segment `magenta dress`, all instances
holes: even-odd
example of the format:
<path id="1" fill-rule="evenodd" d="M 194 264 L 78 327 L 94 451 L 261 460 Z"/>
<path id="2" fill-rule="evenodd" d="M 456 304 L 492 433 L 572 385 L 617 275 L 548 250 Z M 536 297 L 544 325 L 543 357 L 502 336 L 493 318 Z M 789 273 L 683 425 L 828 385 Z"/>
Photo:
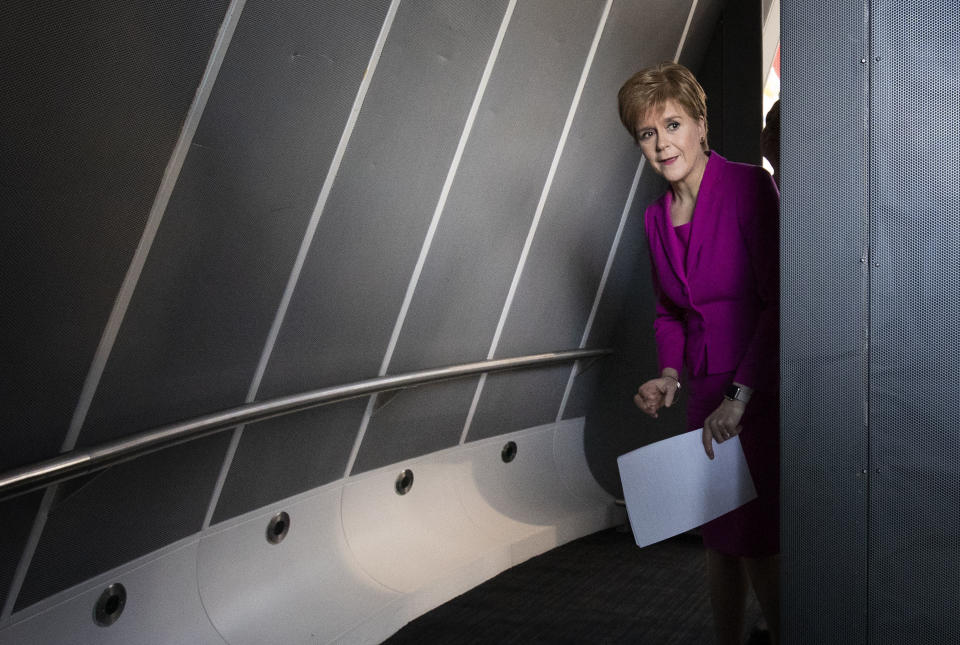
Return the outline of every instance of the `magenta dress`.
<path id="1" fill-rule="evenodd" d="M 706 417 L 722 402 L 725 389 L 734 380 L 755 388 L 742 420 L 740 439 L 758 495 L 757 499 L 700 527 L 705 546 L 721 553 L 755 558 L 779 553 L 779 378 L 778 208 L 778 196 L 768 173 L 760 168 L 732 163 L 712 152 L 705 172 L 692 222 L 675 228 L 669 220 L 670 192 L 648 208 L 645 218 L 658 301 L 655 328 L 661 369 L 670 366 L 681 372 L 687 399 L 687 430 L 701 428 Z"/>

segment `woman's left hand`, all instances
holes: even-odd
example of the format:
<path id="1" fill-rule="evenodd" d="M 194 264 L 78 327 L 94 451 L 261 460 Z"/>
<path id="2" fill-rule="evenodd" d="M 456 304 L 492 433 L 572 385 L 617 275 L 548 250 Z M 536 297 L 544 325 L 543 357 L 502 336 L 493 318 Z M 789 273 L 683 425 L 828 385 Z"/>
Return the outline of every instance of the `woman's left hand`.
<path id="1" fill-rule="evenodd" d="M 704 423 L 702 438 L 703 446 L 708 457 L 714 460 L 713 441 L 721 443 L 739 434 L 743 428 L 739 424 L 745 410 L 746 404 L 741 401 L 724 398 L 720 405 L 707 418 Z"/>

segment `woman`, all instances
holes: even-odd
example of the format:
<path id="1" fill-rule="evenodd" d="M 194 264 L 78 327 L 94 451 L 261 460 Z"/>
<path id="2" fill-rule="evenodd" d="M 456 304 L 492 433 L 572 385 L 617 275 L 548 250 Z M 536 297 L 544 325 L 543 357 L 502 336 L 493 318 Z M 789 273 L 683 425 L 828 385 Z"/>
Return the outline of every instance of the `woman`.
<path id="1" fill-rule="evenodd" d="M 707 554 L 707 569 L 718 644 L 740 642 L 748 578 L 756 592 L 775 643 L 778 630 L 779 473 L 778 336 L 778 191 L 764 168 L 730 162 L 708 148 L 705 93 L 690 71 L 676 63 L 663 63 L 635 74 L 619 91 L 620 119 L 639 145 L 650 167 L 669 181 L 669 190 L 646 209 L 645 222 L 656 293 L 655 335 L 661 374 L 640 386 L 633 400 L 643 411 L 655 418 L 661 406 L 669 407 L 680 393 L 681 373 L 685 372 L 683 388 L 689 392 L 687 429 L 703 428 L 702 441 L 707 457 L 714 459 L 713 446 L 739 434 L 759 498 L 701 527 Z"/>

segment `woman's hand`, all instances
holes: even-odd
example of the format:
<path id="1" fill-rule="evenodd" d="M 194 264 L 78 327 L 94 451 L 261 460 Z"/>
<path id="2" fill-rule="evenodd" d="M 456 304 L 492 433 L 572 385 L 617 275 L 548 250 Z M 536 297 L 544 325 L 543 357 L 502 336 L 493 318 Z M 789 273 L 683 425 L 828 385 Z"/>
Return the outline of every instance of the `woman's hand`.
<path id="1" fill-rule="evenodd" d="M 675 370 L 664 369 L 664 374 L 660 377 L 648 380 L 638 388 L 638 392 L 634 396 L 634 401 L 637 407 L 653 418 L 657 418 L 659 408 L 664 407 L 670 407 L 677 398 L 680 386 Z"/>
<path id="2" fill-rule="evenodd" d="M 724 398 L 720 405 L 705 419 L 702 435 L 702 442 L 706 453 L 710 460 L 714 459 L 713 442 L 721 443 L 739 434 L 743 428 L 739 424 L 745 410 L 746 404 L 742 401 Z"/>

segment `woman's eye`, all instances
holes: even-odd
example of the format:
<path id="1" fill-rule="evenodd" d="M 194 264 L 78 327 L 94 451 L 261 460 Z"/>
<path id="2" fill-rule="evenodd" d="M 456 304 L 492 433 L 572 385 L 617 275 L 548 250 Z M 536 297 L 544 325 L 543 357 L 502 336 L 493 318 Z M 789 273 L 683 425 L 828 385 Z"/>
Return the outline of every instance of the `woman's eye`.
<path id="1" fill-rule="evenodd" d="M 648 131 L 644 131 L 639 134 L 639 139 L 641 140 L 648 139 L 651 135 L 652 137 L 652 132 Z"/>
<path id="2" fill-rule="evenodd" d="M 670 122 L 667 127 L 671 130 L 675 130 L 679 128 L 680 124 L 679 123 L 674 121 L 675 122 Z"/>

